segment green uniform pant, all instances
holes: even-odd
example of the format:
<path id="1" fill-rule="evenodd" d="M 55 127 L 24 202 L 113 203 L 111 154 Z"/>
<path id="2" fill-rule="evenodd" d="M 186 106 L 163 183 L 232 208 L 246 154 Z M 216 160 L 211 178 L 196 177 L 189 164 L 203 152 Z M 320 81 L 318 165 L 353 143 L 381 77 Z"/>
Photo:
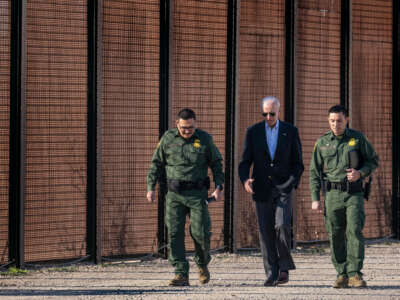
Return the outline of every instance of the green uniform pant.
<path id="1" fill-rule="evenodd" d="M 363 266 L 364 254 L 364 238 L 362 232 L 365 223 L 364 202 L 362 193 L 349 194 L 345 192 L 337 190 L 332 190 L 326 193 L 325 205 L 326 213 L 325 222 L 327 231 L 329 235 L 331 254 L 331 258 L 338 275 L 354 276 L 356 274 L 362 274 L 361 270 Z"/>
<path id="2" fill-rule="evenodd" d="M 186 217 L 189 213 L 190 223 L 190 233 L 195 245 L 195 252 L 194 261 L 199 266 L 205 266 L 210 262 L 211 258 L 209 253 L 210 247 L 210 234 L 211 223 L 207 205 L 205 201 L 207 196 L 207 189 L 202 191 L 196 190 L 186 191 L 180 194 L 169 191 L 166 196 L 166 223 L 168 230 L 169 260 L 172 265 L 175 269 L 176 274 L 188 275 L 189 269 L 189 264 L 186 258 L 185 251 L 185 227 Z"/>

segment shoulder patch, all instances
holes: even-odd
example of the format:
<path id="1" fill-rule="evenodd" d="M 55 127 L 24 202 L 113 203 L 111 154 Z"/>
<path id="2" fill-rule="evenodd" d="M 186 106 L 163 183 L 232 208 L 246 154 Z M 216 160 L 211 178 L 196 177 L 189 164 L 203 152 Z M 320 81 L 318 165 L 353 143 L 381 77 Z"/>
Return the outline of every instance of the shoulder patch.
<path id="1" fill-rule="evenodd" d="M 355 138 L 351 138 L 349 142 L 348 143 L 349 146 L 355 146 L 357 144 L 357 140 Z"/>
<path id="2" fill-rule="evenodd" d="M 195 139 L 193 145 L 195 148 L 200 148 L 201 146 L 200 139 Z"/>

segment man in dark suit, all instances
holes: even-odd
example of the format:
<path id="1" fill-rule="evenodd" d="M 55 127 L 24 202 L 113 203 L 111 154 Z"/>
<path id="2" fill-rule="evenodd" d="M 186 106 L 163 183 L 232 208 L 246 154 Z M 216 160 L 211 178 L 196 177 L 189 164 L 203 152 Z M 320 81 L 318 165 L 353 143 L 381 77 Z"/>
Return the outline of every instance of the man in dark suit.
<path id="1" fill-rule="evenodd" d="M 297 128 L 291 124 L 279 120 L 280 101 L 275 97 L 268 96 L 262 99 L 261 105 L 264 121 L 257 123 L 247 129 L 242 157 L 239 166 L 239 175 L 246 191 L 251 193 L 256 206 L 256 210 L 259 227 L 259 236 L 265 271 L 267 279 L 263 285 L 270 286 L 289 282 L 289 270 L 296 269 L 290 252 L 291 240 L 292 189 L 297 187 L 301 176 L 304 170 L 301 145 Z M 252 164 L 253 168 L 252 176 L 249 175 Z"/>

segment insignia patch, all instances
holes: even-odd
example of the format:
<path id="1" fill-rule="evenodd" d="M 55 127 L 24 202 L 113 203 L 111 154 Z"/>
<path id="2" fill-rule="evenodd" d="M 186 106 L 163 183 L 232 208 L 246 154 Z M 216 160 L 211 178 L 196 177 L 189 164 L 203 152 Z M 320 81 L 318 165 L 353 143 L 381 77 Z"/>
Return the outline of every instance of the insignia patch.
<path id="1" fill-rule="evenodd" d="M 351 138 L 349 142 L 348 143 L 349 146 L 355 146 L 357 142 L 354 138 Z"/>
<path id="2" fill-rule="evenodd" d="M 194 143 L 193 144 L 194 147 L 196 148 L 200 148 L 201 147 L 200 140 L 199 139 L 195 139 Z"/>

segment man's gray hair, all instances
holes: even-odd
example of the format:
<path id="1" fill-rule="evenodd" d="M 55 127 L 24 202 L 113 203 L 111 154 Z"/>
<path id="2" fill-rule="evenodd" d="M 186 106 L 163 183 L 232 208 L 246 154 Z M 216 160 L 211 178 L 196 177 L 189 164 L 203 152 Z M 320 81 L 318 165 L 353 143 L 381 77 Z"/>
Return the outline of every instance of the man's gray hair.
<path id="1" fill-rule="evenodd" d="M 261 101 L 261 109 L 263 109 L 263 107 L 264 103 L 268 101 L 272 101 L 273 103 L 277 105 L 278 109 L 280 108 L 280 102 L 278 98 L 274 96 L 268 96 L 264 97 Z"/>

